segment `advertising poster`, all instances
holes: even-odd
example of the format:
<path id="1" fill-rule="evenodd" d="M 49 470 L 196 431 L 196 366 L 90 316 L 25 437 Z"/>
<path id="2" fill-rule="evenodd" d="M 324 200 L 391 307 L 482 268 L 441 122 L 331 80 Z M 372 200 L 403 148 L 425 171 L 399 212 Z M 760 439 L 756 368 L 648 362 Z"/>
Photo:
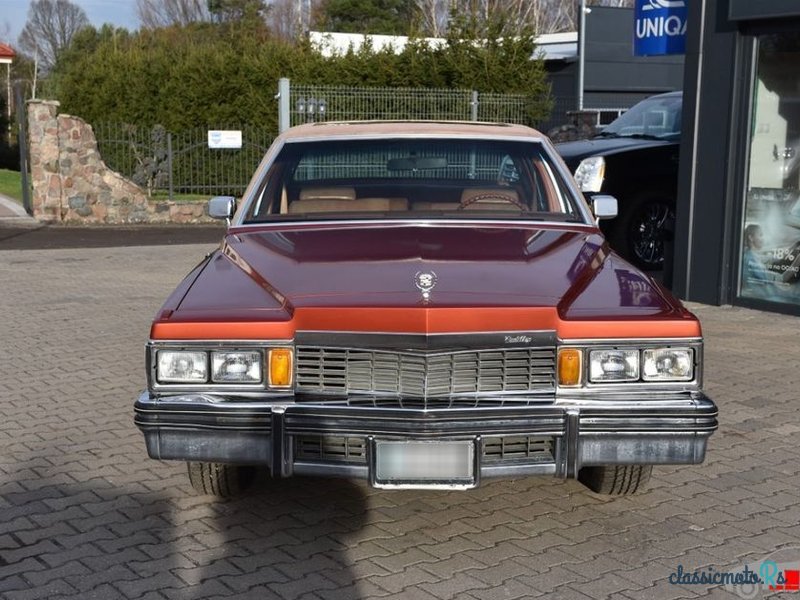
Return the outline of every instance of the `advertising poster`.
<path id="1" fill-rule="evenodd" d="M 744 228 L 742 234 L 741 284 L 740 297 L 762 299 L 776 302 L 800 304 L 800 194 L 795 190 L 788 190 L 761 188 L 751 188 L 748 194 Z"/>

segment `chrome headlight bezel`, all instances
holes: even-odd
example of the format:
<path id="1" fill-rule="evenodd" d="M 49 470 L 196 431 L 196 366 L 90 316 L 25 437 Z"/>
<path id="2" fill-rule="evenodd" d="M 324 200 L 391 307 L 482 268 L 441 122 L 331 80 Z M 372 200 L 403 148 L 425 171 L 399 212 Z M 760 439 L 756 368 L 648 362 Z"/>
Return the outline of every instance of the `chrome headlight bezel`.
<path id="1" fill-rule="evenodd" d="M 582 354 L 582 368 L 581 383 L 576 386 L 557 385 L 557 389 L 565 393 L 577 392 L 604 391 L 678 389 L 699 389 L 702 384 L 702 339 L 662 340 L 620 340 L 613 343 L 609 340 L 560 340 L 560 346 L 578 349 Z M 645 375 L 645 356 L 646 352 L 648 357 L 660 353 L 682 353 L 690 363 L 690 373 L 671 377 L 651 377 Z M 604 355 L 615 354 L 635 357 L 638 364 L 638 374 L 634 378 L 631 372 L 625 378 L 611 379 L 598 378 L 592 368 L 594 359 L 598 359 Z"/>
<path id="2" fill-rule="evenodd" d="M 248 395 L 278 392 L 284 394 L 293 392 L 294 386 L 272 387 L 267 380 L 268 366 L 266 362 L 269 350 L 276 347 L 287 348 L 294 354 L 294 341 L 257 342 L 247 341 L 159 341 L 148 342 L 146 349 L 146 362 L 148 385 L 149 390 L 156 393 L 190 392 L 203 393 L 229 392 L 241 395 Z M 206 374 L 202 380 L 168 381 L 159 373 L 159 356 L 170 353 L 194 353 L 204 355 Z M 251 364 L 248 370 L 251 376 L 226 380 L 221 374 L 219 368 L 215 369 L 215 357 L 218 368 L 221 364 L 220 360 L 226 357 L 234 357 L 255 359 L 258 364 L 257 369 Z"/>

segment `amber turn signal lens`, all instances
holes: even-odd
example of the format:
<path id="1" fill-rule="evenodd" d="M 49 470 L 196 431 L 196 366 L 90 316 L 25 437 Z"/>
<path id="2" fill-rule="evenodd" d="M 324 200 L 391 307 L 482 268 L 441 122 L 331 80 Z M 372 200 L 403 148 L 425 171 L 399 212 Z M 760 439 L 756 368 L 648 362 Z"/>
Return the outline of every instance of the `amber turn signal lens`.
<path id="1" fill-rule="evenodd" d="M 269 371 L 269 380 L 268 382 L 270 387 L 289 387 L 292 383 L 292 350 L 285 348 L 270 349 L 268 353 Z"/>
<path id="2" fill-rule="evenodd" d="M 581 372 L 582 354 L 579 349 L 571 348 L 561 348 L 558 354 L 558 377 L 560 386 L 576 386 L 580 384 L 581 378 Z"/>

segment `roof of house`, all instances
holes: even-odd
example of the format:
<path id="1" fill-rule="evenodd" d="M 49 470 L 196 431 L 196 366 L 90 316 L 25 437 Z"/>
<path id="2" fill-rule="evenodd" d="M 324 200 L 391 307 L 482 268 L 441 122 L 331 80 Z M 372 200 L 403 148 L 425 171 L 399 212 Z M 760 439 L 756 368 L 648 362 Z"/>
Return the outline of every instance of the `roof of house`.
<path id="1" fill-rule="evenodd" d="M 15 51 L 8 45 L 0 42 L 0 58 L 13 59 L 16 55 Z"/>

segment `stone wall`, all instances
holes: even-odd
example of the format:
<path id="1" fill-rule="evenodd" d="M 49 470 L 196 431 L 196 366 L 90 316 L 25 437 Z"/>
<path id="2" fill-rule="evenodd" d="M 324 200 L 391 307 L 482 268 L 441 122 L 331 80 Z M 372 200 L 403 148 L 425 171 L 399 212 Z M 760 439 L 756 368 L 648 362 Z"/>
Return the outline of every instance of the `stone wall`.
<path id="1" fill-rule="evenodd" d="M 51 222 L 98 223 L 192 223 L 213 221 L 206 215 L 206 202 L 152 202 L 141 188 L 106 166 L 98 152 L 96 140 L 92 127 L 78 117 L 58 114 L 59 102 L 35 100 L 28 103 L 28 112 L 34 217 L 41 221 Z"/>
<path id="2" fill-rule="evenodd" d="M 600 130 L 596 125 L 599 121 L 599 113 L 596 111 L 571 111 L 566 114 L 570 117 L 570 122 L 550 130 L 546 133 L 553 143 L 559 143 L 587 139 L 596 135 Z"/>

